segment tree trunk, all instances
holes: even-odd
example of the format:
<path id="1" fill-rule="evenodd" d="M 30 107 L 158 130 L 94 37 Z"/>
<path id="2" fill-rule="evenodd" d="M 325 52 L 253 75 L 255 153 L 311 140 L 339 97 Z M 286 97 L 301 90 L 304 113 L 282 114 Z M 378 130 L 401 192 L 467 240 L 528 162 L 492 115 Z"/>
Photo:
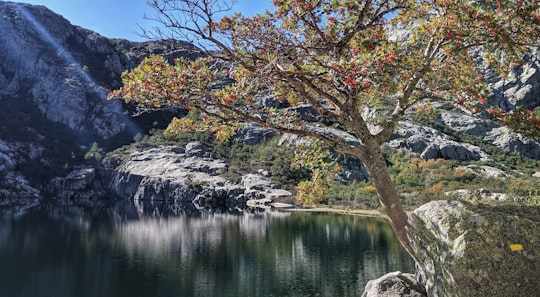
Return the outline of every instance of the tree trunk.
<path id="1" fill-rule="evenodd" d="M 412 257 L 415 258 L 407 233 L 408 221 L 408 217 L 401 203 L 394 184 L 390 176 L 386 162 L 379 145 L 375 143 L 371 143 L 366 145 L 367 156 L 366 160 L 363 160 L 372 182 L 375 188 L 384 211 L 388 217 L 391 225 L 397 237 L 403 246 Z"/>

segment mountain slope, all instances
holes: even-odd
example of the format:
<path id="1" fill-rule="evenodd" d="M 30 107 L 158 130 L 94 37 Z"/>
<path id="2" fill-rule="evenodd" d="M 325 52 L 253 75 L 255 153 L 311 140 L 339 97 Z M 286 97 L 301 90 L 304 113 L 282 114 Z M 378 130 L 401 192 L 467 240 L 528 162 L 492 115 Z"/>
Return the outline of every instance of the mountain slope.
<path id="1" fill-rule="evenodd" d="M 135 134 L 148 128 L 144 120 L 151 123 L 161 116 L 166 121 L 170 115 L 162 114 L 141 120 L 134 120 L 126 115 L 125 109 L 119 101 L 109 101 L 105 99 L 109 90 L 120 86 L 120 75 L 124 70 L 134 67 L 146 56 L 153 53 L 165 54 L 171 56 L 189 56 L 194 48 L 186 43 L 167 41 L 137 43 L 119 39 L 108 39 L 94 32 L 70 24 L 67 20 L 43 6 L 39 6 L 1 1 L 0 6 L 0 84 L 0 139 L 4 149 L 0 151 L 0 197 L 21 196 L 37 197 L 50 178 L 63 174 L 84 162 L 82 157 L 92 142 L 99 142 L 114 146 L 131 140 Z"/>
<path id="2" fill-rule="evenodd" d="M 163 127 L 172 115 L 164 112 L 134 119 L 128 116 L 119 100 L 108 101 L 105 97 L 108 91 L 120 87 L 120 73 L 134 67 L 148 54 L 160 54 L 170 57 L 184 56 L 193 57 L 195 48 L 188 43 L 171 40 L 139 43 L 118 39 L 108 39 L 94 32 L 70 24 L 66 19 L 44 7 L 10 2 L 0 2 L 0 114 L 0 198 L 21 197 L 42 197 L 52 178 L 65 175 L 74 169 L 89 163 L 82 158 L 94 141 L 110 149 L 132 140 L 134 135 L 154 127 L 154 122 Z M 514 170 L 509 164 L 515 159 L 540 160 L 540 143 L 512 132 L 479 115 L 469 115 L 451 106 L 438 106 L 437 113 L 427 119 L 410 114 L 409 121 L 403 122 L 388 144 L 392 147 L 406 150 L 423 159 L 439 158 L 466 161 L 483 161 L 500 164 L 504 170 Z M 487 67 L 483 66 L 493 92 L 491 104 L 509 109 L 519 104 L 532 109 L 540 105 L 540 58 L 538 52 L 529 57 L 530 63 L 517 69 L 505 80 L 493 75 Z M 261 127 L 249 126 L 241 130 L 240 138 L 259 134 Z M 361 168 L 354 168 L 345 174 L 359 179 L 364 178 Z M 243 142 L 254 144 L 259 143 L 251 139 Z M 266 98 L 271 105 L 274 100 Z"/>

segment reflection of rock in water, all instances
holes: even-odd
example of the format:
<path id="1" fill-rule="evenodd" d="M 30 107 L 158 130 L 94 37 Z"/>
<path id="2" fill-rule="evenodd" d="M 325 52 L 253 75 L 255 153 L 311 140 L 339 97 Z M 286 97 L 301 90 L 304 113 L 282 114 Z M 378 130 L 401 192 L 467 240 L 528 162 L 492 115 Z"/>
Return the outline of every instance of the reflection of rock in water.
<path id="1" fill-rule="evenodd" d="M 22 283 L 31 290 L 28 296 L 76 296 L 77 291 L 87 291 L 89 296 L 154 296 L 166 292 L 178 296 L 358 296 L 368 280 L 362 275 L 380 275 L 392 270 L 407 270 L 413 267 L 403 251 L 394 249 L 400 245 L 392 236 L 388 237 L 387 229 L 392 230 L 385 222 L 364 218 L 324 214 L 279 212 L 227 213 L 195 212 L 178 216 L 158 217 L 140 214 L 134 204 L 124 201 L 111 205 L 99 205 L 71 207 L 42 207 L 19 218 L 0 218 L 0 292 L 0 296 L 20 296 L 2 290 L 6 287 L 16 293 Z M 40 293 L 42 286 L 60 281 L 62 285 L 48 287 L 46 293 Z M 6 284 L 10 278 L 21 280 L 18 286 Z M 378 226 L 379 234 L 375 234 L 373 226 Z M 15 270 L 8 268 L 15 265 L 22 266 Z M 36 277 L 43 281 L 35 285 Z"/>
<path id="2" fill-rule="evenodd" d="M 127 253 L 132 260 L 139 261 L 143 258 L 145 262 L 175 270 L 189 271 L 196 284 L 194 289 L 197 296 L 213 296 L 220 295 L 214 290 L 222 280 L 221 270 L 230 271 L 234 265 L 235 275 L 228 275 L 232 282 L 237 282 L 239 278 L 249 279 L 250 284 L 272 282 L 282 284 L 285 290 L 300 290 L 300 287 L 318 287 L 323 292 L 322 296 L 342 296 L 342 289 L 336 289 L 332 283 L 337 281 L 346 286 L 362 288 L 368 280 L 388 272 L 391 267 L 412 267 L 412 263 L 407 257 L 406 253 L 398 250 L 400 244 L 393 238 L 386 238 L 387 234 L 374 232 L 374 226 L 385 226 L 380 221 L 374 222 L 367 220 L 350 224 L 349 218 L 339 221 L 343 217 L 321 216 L 317 217 L 313 214 L 303 214 L 283 212 L 265 212 L 256 214 L 221 214 L 203 213 L 196 216 L 186 216 L 165 219 L 153 218 L 144 218 L 138 221 L 129 221 L 117 226 L 113 244 Z"/>
<path id="3" fill-rule="evenodd" d="M 208 213 L 195 216 L 170 217 L 165 219 L 147 217 L 136 221 L 129 221 L 117 226 L 117 241 L 130 253 L 142 253 L 150 257 L 162 257 L 178 252 L 183 261 L 189 259 L 196 253 L 200 252 L 202 248 L 215 250 L 229 237 L 241 238 L 253 242 L 265 237 L 268 225 L 273 221 L 290 215 L 289 213 L 277 212 L 266 212 L 255 214 L 243 214 L 239 215 Z"/>
<path id="4" fill-rule="evenodd" d="M 4 246 L 9 243 L 9 241 L 12 236 L 12 224 L 10 220 L 1 220 L 0 218 L 0 247 L 1 249 L 3 245 Z"/>

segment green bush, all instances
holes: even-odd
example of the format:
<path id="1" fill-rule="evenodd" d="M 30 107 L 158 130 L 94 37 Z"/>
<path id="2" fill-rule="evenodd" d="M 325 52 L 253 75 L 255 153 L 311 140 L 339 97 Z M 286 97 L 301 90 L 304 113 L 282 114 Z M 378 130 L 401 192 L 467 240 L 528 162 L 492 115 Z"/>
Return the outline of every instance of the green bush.
<path id="1" fill-rule="evenodd" d="M 93 142 L 90 149 L 88 151 L 85 155 L 84 158 L 87 160 L 101 161 L 103 159 L 104 155 L 104 151 L 99 145 L 97 142 Z"/>
<path id="2" fill-rule="evenodd" d="M 507 165 L 494 164 L 483 162 L 465 162 L 439 159 L 433 160 L 423 160 L 404 150 L 385 147 L 384 151 L 389 169 L 397 189 L 401 196 L 404 206 L 411 209 L 430 201 L 441 199 L 448 199 L 445 192 L 463 189 L 474 191 L 480 188 L 485 188 L 490 191 L 507 193 L 519 196 L 535 196 L 537 180 L 528 180 L 522 176 L 505 178 L 488 178 L 460 168 L 468 164 L 487 165 L 505 168 Z M 139 142 L 131 145 L 141 147 L 165 145 L 184 145 L 192 141 L 199 141 L 205 144 L 213 154 L 229 161 L 229 170 L 221 175 L 234 182 L 239 182 L 243 173 L 254 172 L 261 169 L 269 172 L 273 182 L 285 188 L 294 192 L 296 185 L 301 181 L 310 179 L 311 173 L 306 168 L 292 168 L 291 163 L 294 156 L 294 150 L 290 147 L 278 145 L 278 137 L 257 145 L 246 145 L 233 139 L 225 142 L 220 142 L 210 133 L 188 133 L 171 136 L 156 130 L 152 136 L 139 137 Z M 339 205 L 352 208 L 373 209 L 380 207 L 378 198 L 374 189 L 370 182 L 353 182 L 346 184 L 335 181 L 330 186 L 329 193 L 322 203 L 332 205 Z M 524 159 L 512 157 L 506 161 L 513 160 L 517 163 L 516 167 L 524 168 L 531 165 L 522 164 Z M 348 157 L 338 159 L 338 161 L 345 160 L 349 162 L 357 162 Z"/>
<path id="3" fill-rule="evenodd" d="M 349 184 L 343 184 L 335 182 L 331 185 L 326 202 L 327 204 L 344 205 L 351 208 L 360 209 L 377 209 L 380 205 L 377 195 L 373 186 L 368 182 L 353 182 Z"/>

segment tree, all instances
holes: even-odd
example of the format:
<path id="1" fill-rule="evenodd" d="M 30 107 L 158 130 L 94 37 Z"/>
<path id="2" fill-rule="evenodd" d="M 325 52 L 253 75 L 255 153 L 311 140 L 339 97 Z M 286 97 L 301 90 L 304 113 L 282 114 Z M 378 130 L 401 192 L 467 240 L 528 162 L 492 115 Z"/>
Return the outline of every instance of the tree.
<path id="1" fill-rule="evenodd" d="M 147 2 L 157 12 L 154 19 L 164 26 L 156 31 L 160 36 L 193 41 L 200 47 L 203 57 L 192 61 L 177 59 L 172 64 L 157 55 L 147 58 L 136 68 L 122 75 L 124 86 L 109 95 L 136 102 L 143 109 L 183 107 L 189 110 L 189 116 L 171 121 L 168 131 L 211 130 L 220 138 L 229 138 L 242 123 L 253 122 L 287 133 L 309 137 L 340 152 L 358 157 L 365 165 L 383 208 L 403 246 L 414 256 L 407 234 L 407 217 L 388 171 L 381 146 L 392 134 L 407 111 L 413 107 L 421 107 L 425 100 L 439 100 L 473 111 L 481 111 L 489 92 L 476 66 L 479 61 L 489 64 L 492 69 L 503 74 L 520 63 L 530 47 L 536 45 L 540 33 L 540 5 L 535 1 L 475 1 L 451 0 L 429 1 L 405 0 L 274 0 L 275 9 L 249 18 L 238 13 L 231 16 L 225 14 L 235 3 L 223 0 L 152 0 Z M 294 107 L 308 104 L 319 114 L 320 122 L 329 123 L 331 128 L 303 121 L 296 115 Z M 266 92 L 293 107 L 285 110 L 264 106 L 258 96 Z"/>

